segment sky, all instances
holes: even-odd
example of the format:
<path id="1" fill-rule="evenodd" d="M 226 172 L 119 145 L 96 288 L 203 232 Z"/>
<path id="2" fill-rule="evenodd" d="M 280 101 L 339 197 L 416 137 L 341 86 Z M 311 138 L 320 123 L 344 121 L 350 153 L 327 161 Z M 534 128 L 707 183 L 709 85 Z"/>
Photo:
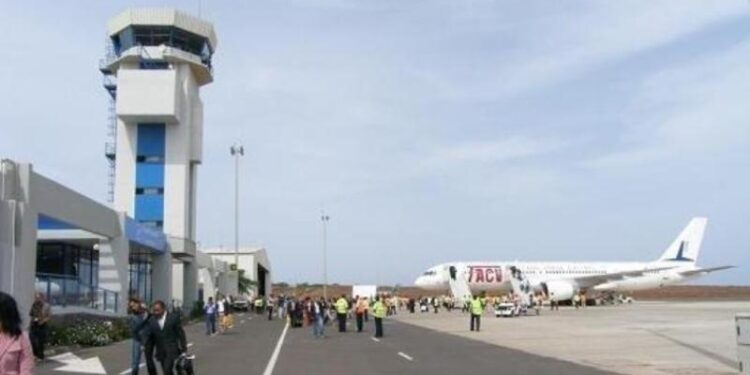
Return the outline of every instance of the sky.
<path id="1" fill-rule="evenodd" d="M 199 171 L 198 204 L 198 235 L 201 246 L 233 246 L 233 164 L 228 147 L 238 141 L 247 151 L 241 162 L 240 237 L 242 243 L 267 247 L 275 281 L 318 282 L 322 281 L 322 209 L 331 217 L 328 226 L 329 282 L 410 285 L 418 274 L 436 263 L 458 260 L 644 261 L 656 259 L 694 215 L 710 218 L 699 264 L 707 266 L 731 264 L 741 267 L 702 278 L 698 283 L 750 285 L 750 104 L 750 4 L 746 1 L 550 1 L 423 0 L 109 1 L 0 1 L 0 83 L 0 157 L 32 162 L 36 170 L 98 200 L 106 201 L 107 164 L 103 154 L 106 137 L 107 99 L 97 66 L 104 53 L 106 20 L 128 7 L 176 7 L 214 22 L 219 41 L 214 60 L 216 82 L 204 87 L 204 159 Z"/>

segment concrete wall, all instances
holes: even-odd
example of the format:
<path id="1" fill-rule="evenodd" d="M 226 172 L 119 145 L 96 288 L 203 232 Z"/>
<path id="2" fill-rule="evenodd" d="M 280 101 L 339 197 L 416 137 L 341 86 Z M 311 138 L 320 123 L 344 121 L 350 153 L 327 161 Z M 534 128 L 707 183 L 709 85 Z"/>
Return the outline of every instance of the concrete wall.
<path id="1" fill-rule="evenodd" d="M 129 251 L 125 237 L 123 216 L 100 204 L 56 182 L 35 173 L 31 164 L 21 164 L 3 160 L 0 170 L 0 236 L 0 290 L 10 293 L 16 298 L 23 316 L 27 316 L 35 291 L 38 215 L 42 214 L 64 221 L 78 228 L 107 237 L 108 239 L 100 265 L 104 274 L 104 285 L 111 286 L 113 290 L 127 288 L 127 255 Z M 120 298 L 120 311 L 124 313 L 123 298 Z"/>

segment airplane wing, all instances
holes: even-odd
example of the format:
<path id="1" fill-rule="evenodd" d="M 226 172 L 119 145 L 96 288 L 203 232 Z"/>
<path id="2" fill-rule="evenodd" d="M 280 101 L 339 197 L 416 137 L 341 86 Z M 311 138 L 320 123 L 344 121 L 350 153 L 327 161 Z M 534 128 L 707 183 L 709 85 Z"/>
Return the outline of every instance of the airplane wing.
<path id="1" fill-rule="evenodd" d="M 691 270 L 690 270 L 679 272 L 682 276 L 686 276 L 703 275 L 713 272 L 728 269 L 736 267 L 734 266 L 720 266 L 718 267 L 706 268 L 702 268 Z"/>
<path id="2" fill-rule="evenodd" d="M 676 267 L 668 267 L 648 268 L 618 272 L 609 273 L 600 275 L 595 275 L 579 277 L 574 278 L 574 281 L 581 287 L 585 288 L 600 284 L 622 280 L 628 277 L 633 277 L 642 276 L 648 273 L 662 271 L 675 268 Z"/>

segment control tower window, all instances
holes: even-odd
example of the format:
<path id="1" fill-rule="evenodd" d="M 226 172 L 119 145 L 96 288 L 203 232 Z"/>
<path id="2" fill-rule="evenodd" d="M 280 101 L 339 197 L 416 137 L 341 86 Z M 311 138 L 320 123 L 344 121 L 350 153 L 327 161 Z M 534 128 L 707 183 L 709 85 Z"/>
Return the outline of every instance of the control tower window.
<path id="1" fill-rule="evenodd" d="M 139 68 L 141 69 L 158 70 L 169 69 L 169 63 L 165 61 L 161 60 L 146 59 L 142 59 L 139 63 Z"/>
<path id="2" fill-rule="evenodd" d="M 199 56 L 205 65 L 211 66 L 211 59 L 213 52 L 206 38 L 179 28 L 168 26 L 155 26 L 140 25 L 128 27 L 112 37 L 112 41 L 115 52 L 118 56 L 123 52 L 135 46 L 159 46 L 164 45 L 179 49 L 192 54 Z"/>
<path id="3" fill-rule="evenodd" d="M 148 27 L 133 27 L 135 43 L 145 46 L 158 46 L 163 44 L 170 45 L 170 41 L 172 28 L 168 27 L 161 27 L 152 26 Z"/>

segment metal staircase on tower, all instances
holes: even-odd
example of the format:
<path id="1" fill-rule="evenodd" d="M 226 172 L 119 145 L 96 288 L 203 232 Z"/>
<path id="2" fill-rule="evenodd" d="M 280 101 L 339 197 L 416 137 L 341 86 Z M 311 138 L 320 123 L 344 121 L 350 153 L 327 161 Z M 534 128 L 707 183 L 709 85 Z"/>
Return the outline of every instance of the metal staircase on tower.
<path id="1" fill-rule="evenodd" d="M 114 201 L 115 171 L 117 126 L 116 114 L 115 110 L 116 106 L 116 102 L 117 84 L 115 72 L 109 68 L 110 63 L 114 61 L 117 57 L 114 47 L 110 39 L 106 37 L 105 46 L 105 57 L 100 62 L 100 71 L 103 75 L 102 85 L 109 95 L 107 118 L 107 140 L 105 143 L 105 154 L 108 164 L 107 185 L 108 183 L 107 199 L 110 203 Z"/>

